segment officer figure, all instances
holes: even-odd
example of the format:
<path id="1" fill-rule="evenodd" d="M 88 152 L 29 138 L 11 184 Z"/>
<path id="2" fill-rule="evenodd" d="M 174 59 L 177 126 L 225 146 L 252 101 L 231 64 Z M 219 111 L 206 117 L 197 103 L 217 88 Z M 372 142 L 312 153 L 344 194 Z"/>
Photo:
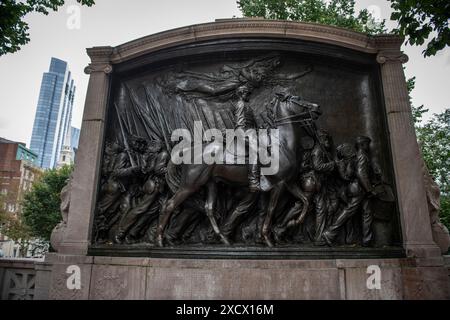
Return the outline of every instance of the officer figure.
<path id="1" fill-rule="evenodd" d="M 238 98 L 238 101 L 234 107 L 235 129 L 242 129 L 245 133 L 248 129 L 252 129 L 256 128 L 256 124 L 254 116 L 252 109 L 248 105 L 249 97 L 251 93 L 249 88 L 246 84 L 236 89 L 236 94 Z M 248 168 L 248 172 L 249 188 L 250 192 L 256 192 L 260 190 L 260 170 L 258 162 L 254 163 L 249 163 Z M 258 147 L 249 142 L 249 149 Z"/>

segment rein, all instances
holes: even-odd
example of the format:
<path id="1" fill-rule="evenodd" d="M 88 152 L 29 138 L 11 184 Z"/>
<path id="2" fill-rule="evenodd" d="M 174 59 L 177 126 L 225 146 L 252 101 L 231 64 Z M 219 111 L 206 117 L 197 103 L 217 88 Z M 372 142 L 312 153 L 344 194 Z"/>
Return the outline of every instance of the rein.
<path id="1" fill-rule="evenodd" d="M 303 124 L 300 126 L 303 127 L 305 126 L 310 127 L 312 124 L 312 119 L 313 119 L 310 108 L 308 111 L 297 114 L 292 115 L 279 118 L 275 119 L 275 121 L 274 121 L 277 126 L 282 125 L 297 123 Z M 309 119 L 305 119 L 293 120 L 295 119 L 305 115 L 310 115 Z M 301 106 L 298 102 L 290 101 L 290 103 L 294 103 Z"/>

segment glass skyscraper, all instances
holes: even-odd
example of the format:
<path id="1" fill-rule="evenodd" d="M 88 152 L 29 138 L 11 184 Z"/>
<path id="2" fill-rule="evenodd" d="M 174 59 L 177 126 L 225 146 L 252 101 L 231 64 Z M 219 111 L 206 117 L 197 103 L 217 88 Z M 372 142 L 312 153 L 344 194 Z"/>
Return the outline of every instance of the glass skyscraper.
<path id="1" fill-rule="evenodd" d="M 30 145 L 30 149 L 34 152 L 38 154 L 38 165 L 43 168 L 54 168 L 58 162 L 61 150 L 67 134 L 71 127 L 72 112 L 73 104 L 76 88 L 70 73 L 67 62 L 53 57 L 50 64 L 49 72 L 45 72 L 42 79 L 39 97 Z"/>
<path id="2" fill-rule="evenodd" d="M 78 149 L 79 140 L 80 136 L 80 129 L 73 127 L 71 127 L 71 147 L 75 157 L 75 154 Z"/>

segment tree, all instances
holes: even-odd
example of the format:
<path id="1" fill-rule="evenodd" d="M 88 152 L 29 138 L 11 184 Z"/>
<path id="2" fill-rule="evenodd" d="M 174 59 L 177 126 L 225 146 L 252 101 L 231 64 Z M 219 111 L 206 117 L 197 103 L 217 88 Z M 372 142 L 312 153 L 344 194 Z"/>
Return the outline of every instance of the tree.
<path id="1" fill-rule="evenodd" d="M 244 17 L 263 17 L 267 19 L 293 20 L 295 21 L 312 22 L 346 28 L 369 34 L 377 34 L 386 32 L 385 21 L 377 22 L 373 16 L 365 9 L 356 13 L 354 0 L 331 0 L 326 2 L 322 0 L 240 0 L 236 2 Z"/>
<path id="2" fill-rule="evenodd" d="M 59 7 L 64 5 L 65 1 L 63 0 L 27 0 L 23 1 L 11 0 L 2 0 L 0 3 L 0 56 L 9 53 L 13 53 L 19 50 L 22 45 L 24 45 L 30 41 L 28 30 L 29 30 L 28 24 L 24 21 L 24 17 L 29 13 L 36 12 L 47 15 L 50 10 L 56 11 Z M 83 5 L 90 6 L 94 5 L 94 0 L 76 0 Z"/>
<path id="3" fill-rule="evenodd" d="M 62 219 L 60 212 L 60 192 L 65 185 L 73 169 L 73 166 L 65 166 L 60 169 L 52 169 L 45 172 L 39 181 L 34 184 L 30 192 L 25 195 L 23 203 L 23 217 L 25 222 L 30 228 L 33 236 L 49 241 L 52 230 Z"/>
<path id="4" fill-rule="evenodd" d="M 441 191 L 441 204 L 440 219 L 450 230 L 450 108 L 448 108 L 441 113 L 434 114 L 432 118 L 424 124 L 416 126 L 417 137 L 420 142 L 422 151 L 422 155 L 431 175 L 440 187 Z"/>
<path id="5" fill-rule="evenodd" d="M 450 12 L 450 2 L 447 0 L 435 0 L 431 1 L 415 0 L 390 0 L 393 11 L 391 15 L 391 20 L 397 20 L 399 24 L 397 31 L 398 33 L 407 37 L 407 42 L 412 45 L 421 45 L 433 34 L 432 38 L 428 41 L 427 46 L 423 53 L 425 57 L 434 55 L 439 51 L 450 45 L 450 30 L 449 26 Z"/>
<path id="6" fill-rule="evenodd" d="M 20 256 L 26 256 L 30 242 L 32 239 L 31 229 L 27 226 L 19 216 L 6 212 L 0 212 L 0 233 L 6 236 L 11 240 L 18 244 L 20 249 Z"/>
<path id="7" fill-rule="evenodd" d="M 13 212 L 8 212 L 6 204 L 7 203 L 5 195 L 0 195 L 0 234 L 4 235 L 19 245 L 20 249 L 20 256 L 25 256 L 28 248 L 29 243 L 32 237 L 30 228 L 27 226 L 21 218 L 21 216 Z"/>
<path id="8" fill-rule="evenodd" d="M 431 175 L 440 187 L 441 193 L 441 206 L 440 217 L 441 221 L 446 227 L 450 229 L 450 108 L 448 108 L 441 113 L 432 115 L 434 116 L 423 124 L 423 115 L 429 111 L 423 106 L 415 107 L 411 105 L 417 138 L 420 143 L 421 150 L 424 160 Z M 409 93 L 411 93 L 415 86 L 415 77 L 408 79 L 407 83 Z"/>

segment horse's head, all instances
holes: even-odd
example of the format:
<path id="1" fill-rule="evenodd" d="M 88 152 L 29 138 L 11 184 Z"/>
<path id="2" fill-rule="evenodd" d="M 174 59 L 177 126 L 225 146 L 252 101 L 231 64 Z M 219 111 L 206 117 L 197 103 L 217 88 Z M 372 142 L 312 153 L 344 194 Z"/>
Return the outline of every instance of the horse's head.
<path id="1" fill-rule="evenodd" d="M 274 111 L 275 123 L 278 125 L 290 123 L 300 123 L 309 124 L 318 119 L 322 113 L 318 104 L 309 102 L 297 96 L 292 95 L 284 93 L 277 93 L 274 107 Z"/>

